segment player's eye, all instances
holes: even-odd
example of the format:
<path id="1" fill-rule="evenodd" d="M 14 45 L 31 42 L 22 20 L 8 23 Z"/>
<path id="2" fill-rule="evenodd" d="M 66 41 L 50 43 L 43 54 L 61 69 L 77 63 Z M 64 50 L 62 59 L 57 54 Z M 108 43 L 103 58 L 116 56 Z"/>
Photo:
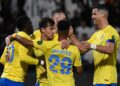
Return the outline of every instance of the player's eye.
<path id="1" fill-rule="evenodd" d="M 92 13 L 92 15 L 96 15 L 96 13 Z"/>

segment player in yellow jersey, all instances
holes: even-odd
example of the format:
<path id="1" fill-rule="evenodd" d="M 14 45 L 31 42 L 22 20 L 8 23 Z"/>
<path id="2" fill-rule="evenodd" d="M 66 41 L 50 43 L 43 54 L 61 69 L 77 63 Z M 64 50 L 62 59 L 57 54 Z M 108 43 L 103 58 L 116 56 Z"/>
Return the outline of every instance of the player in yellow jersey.
<path id="1" fill-rule="evenodd" d="M 104 5 L 99 5 L 93 9 L 92 12 L 92 18 L 95 24 L 99 29 L 99 30 L 95 32 L 92 36 L 87 42 L 85 41 L 84 41 L 80 43 L 79 42 L 76 38 L 73 33 L 73 31 L 71 28 L 71 36 L 70 36 L 73 42 L 81 51 L 85 52 L 91 49 L 92 51 L 93 49 L 94 66 L 94 80 L 93 85 L 96 86 L 117 86 L 117 77 L 116 60 L 118 50 L 119 40 L 119 36 L 115 28 L 110 25 L 109 24 L 107 19 L 108 17 L 109 12 L 108 11 L 105 7 Z"/>
<path id="2" fill-rule="evenodd" d="M 40 60 L 34 59 L 28 55 L 30 52 L 30 50 L 25 47 L 17 42 L 18 41 L 13 41 L 10 45 L 6 47 L 2 56 L 1 57 L 0 62 L 4 64 L 4 70 L 2 74 L 1 78 L 0 82 L 1 80 L 0 86 L 24 86 L 24 78 L 26 74 L 27 68 L 28 65 L 26 64 L 32 64 L 36 65 L 40 62 L 38 61 Z M 27 38 L 27 39 L 31 40 L 30 36 L 29 36 L 33 31 L 30 19 L 28 17 L 24 16 L 22 17 L 20 17 L 17 21 L 16 25 L 20 31 L 21 32 L 16 33 L 22 36 L 23 37 Z"/>
<path id="3" fill-rule="evenodd" d="M 48 26 L 53 26 L 54 24 L 53 19 L 52 22 L 50 18 L 43 18 L 40 22 L 39 27 L 40 29 L 35 31 L 33 35 L 33 40 L 39 40 L 37 39 L 42 40 L 52 40 L 50 39 L 49 38 L 49 29 L 50 27 Z M 45 70 L 47 70 L 42 67 L 38 67 L 36 68 L 37 74 L 36 72 L 37 76 L 37 79 L 36 86 L 40 86 L 38 85 L 43 86 L 47 86 L 48 82 L 46 78 L 48 78 L 46 76 L 48 75 L 44 73 L 47 73 L 43 71 Z M 37 58 L 40 58 L 41 54 L 43 54 L 42 51 L 38 50 L 39 49 L 34 49 L 34 52 Z M 46 31 L 42 31 L 42 29 L 44 30 Z"/>
<path id="4" fill-rule="evenodd" d="M 40 49 L 44 53 L 46 61 L 47 72 L 48 86 L 75 86 L 75 84 L 73 74 L 73 66 L 75 66 L 79 74 L 80 72 L 81 74 L 81 62 L 80 53 L 77 47 L 72 45 L 71 45 L 66 49 L 61 49 L 61 43 L 63 40 L 67 40 L 68 36 L 68 34 L 70 26 L 68 22 L 64 20 L 62 21 L 60 21 L 57 26 L 58 26 L 58 41 L 49 41 L 35 40 L 34 42 L 26 39 L 17 35 L 16 36 L 14 39 L 25 45 L 33 47 Z M 54 28 L 53 26 L 49 26 L 49 30 L 48 35 L 49 33 L 49 39 L 53 39 L 54 33 Z M 45 31 L 45 29 L 40 29 L 43 31 Z"/>
<path id="5" fill-rule="evenodd" d="M 43 86 L 47 86 L 47 80 L 45 79 L 46 77 L 46 75 L 40 71 L 43 71 L 45 69 L 42 67 L 38 67 L 36 68 L 37 74 L 36 72 L 37 76 L 37 79 L 36 86 L 40 86 L 38 85 Z M 67 19 L 66 18 L 66 16 L 64 12 L 60 10 L 55 10 L 54 12 L 53 10 L 51 17 L 55 22 L 55 26 L 57 26 L 58 21 L 63 20 Z M 48 32 L 43 32 L 41 33 L 40 29 L 42 28 L 40 27 L 39 26 L 39 30 L 34 31 L 33 36 L 32 35 L 33 40 L 35 40 L 39 38 L 40 39 L 44 40 L 48 40 L 48 37 L 43 35 Z M 34 52 L 37 58 L 40 58 L 38 57 L 42 54 L 41 53 L 39 50 L 35 49 L 34 48 Z M 55 29 L 54 39 L 52 40 L 58 40 L 57 27 Z M 41 76 L 43 77 L 40 77 Z"/>

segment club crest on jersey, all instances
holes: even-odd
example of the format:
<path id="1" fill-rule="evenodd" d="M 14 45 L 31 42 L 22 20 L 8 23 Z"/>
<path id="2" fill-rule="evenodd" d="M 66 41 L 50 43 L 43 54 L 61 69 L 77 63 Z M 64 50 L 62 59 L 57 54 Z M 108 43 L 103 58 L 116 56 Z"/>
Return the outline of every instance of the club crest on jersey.
<path id="1" fill-rule="evenodd" d="M 115 38 L 113 34 L 112 36 L 112 40 L 115 40 Z"/>
<path id="2" fill-rule="evenodd" d="M 38 43 L 36 44 L 40 45 L 44 42 L 41 40 L 36 42 Z"/>

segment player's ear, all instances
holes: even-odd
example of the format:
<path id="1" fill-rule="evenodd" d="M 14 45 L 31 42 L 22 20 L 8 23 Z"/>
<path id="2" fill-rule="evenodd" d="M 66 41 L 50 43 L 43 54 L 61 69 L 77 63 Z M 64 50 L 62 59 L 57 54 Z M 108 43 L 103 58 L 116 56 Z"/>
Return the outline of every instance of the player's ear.
<path id="1" fill-rule="evenodd" d="M 45 33 L 45 28 L 43 26 L 41 29 L 42 34 L 44 31 Z"/>

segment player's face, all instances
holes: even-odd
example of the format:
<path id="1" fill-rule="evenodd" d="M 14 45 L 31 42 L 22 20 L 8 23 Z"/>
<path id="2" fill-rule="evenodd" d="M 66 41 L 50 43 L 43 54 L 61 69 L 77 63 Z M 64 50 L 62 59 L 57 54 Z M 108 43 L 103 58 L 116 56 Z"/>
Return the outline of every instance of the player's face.
<path id="1" fill-rule="evenodd" d="M 61 13 L 56 13 L 52 18 L 54 21 L 56 25 L 59 21 L 67 19 L 66 18 L 66 17 L 64 13 L 62 11 Z"/>
<path id="2" fill-rule="evenodd" d="M 92 11 L 92 17 L 94 24 L 99 24 L 100 20 L 102 17 L 103 16 L 97 8 L 94 8 Z"/>
<path id="3" fill-rule="evenodd" d="M 61 12 L 60 14 L 59 12 L 58 22 L 62 20 L 66 20 L 66 18 L 65 14 Z"/>
<path id="4" fill-rule="evenodd" d="M 45 28 L 43 32 L 44 34 L 48 40 L 52 40 L 54 37 L 54 31 L 55 27 L 53 26 L 49 26 Z"/>
<path id="5" fill-rule="evenodd" d="M 66 20 L 66 17 L 64 13 L 62 11 L 61 13 L 57 13 L 51 18 L 53 19 L 55 23 L 55 27 L 56 27 L 54 30 L 54 33 L 58 32 L 57 31 L 57 27 L 57 23 L 62 20 Z"/>

